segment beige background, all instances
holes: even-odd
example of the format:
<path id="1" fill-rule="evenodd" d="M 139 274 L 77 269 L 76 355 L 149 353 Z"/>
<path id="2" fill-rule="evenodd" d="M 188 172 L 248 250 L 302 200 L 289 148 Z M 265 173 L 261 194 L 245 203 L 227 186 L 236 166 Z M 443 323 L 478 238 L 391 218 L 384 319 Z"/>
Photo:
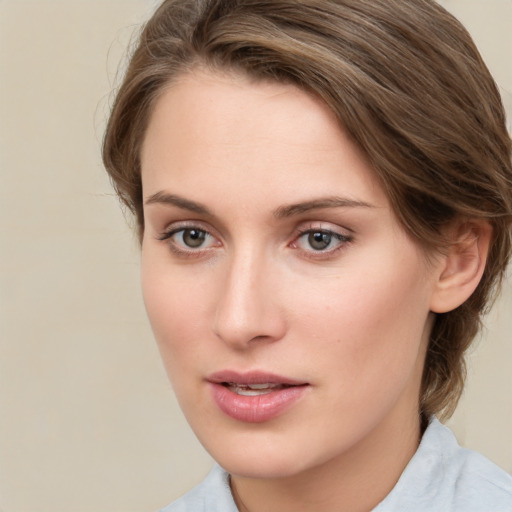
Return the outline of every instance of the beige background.
<path id="1" fill-rule="evenodd" d="M 148 15 L 155 2 L 139 0 L 0 0 L 0 510 L 4 512 L 150 512 L 166 504 L 206 474 L 211 462 L 190 433 L 174 401 L 145 318 L 138 283 L 138 251 L 100 164 L 99 148 L 111 90 L 116 82 L 116 69 L 135 26 Z M 473 357 L 467 393 L 451 423 L 462 443 L 480 450 L 507 470 L 512 471 L 512 283 L 508 280 L 503 298 L 489 319 L 485 335 Z M 499 84 L 509 92 L 505 99 L 512 108 L 512 0 L 445 0 L 444 4 L 458 14 L 473 34 Z"/>

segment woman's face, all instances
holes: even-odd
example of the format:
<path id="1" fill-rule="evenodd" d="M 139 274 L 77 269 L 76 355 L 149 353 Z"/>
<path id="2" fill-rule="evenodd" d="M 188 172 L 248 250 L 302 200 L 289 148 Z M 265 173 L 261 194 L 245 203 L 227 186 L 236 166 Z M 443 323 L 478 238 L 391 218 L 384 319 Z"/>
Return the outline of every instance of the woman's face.
<path id="1" fill-rule="evenodd" d="M 196 71 L 173 84 L 160 97 L 151 118 L 142 151 L 145 230 L 142 247 L 142 279 L 145 304 L 168 373 L 184 413 L 200 441 L 222 466 L 235 475 L 282 478 L 361 454 L 379 453 L 410 428 L 418 435 L 418 401 L 425 350 L 431 322 L 430 303 L 436 279 L 436 266 L 425 264 L 425 258 L 398 223 L 368 161 L 337 124 L 324 104 L 292 85 L 252 82 L 242 77 Z"/>

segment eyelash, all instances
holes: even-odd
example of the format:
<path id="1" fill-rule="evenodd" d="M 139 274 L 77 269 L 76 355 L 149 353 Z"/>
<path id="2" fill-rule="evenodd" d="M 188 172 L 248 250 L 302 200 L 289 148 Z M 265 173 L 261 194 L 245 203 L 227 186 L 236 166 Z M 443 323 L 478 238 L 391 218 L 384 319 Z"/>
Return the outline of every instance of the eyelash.
<path id="1" fill-rule="evenodd" d="M 185 244 L 183 243 L 178 246 L 178 243 L 172 239 L 177 234 L 182 233 L 182 238 L 186 231 L 195 231 L 200 233 L 204 240 L 210 239 L 215 240 L 215 237 L 206 229 L 194 224 L 189 225 L 181 225 L 170 229 L 161 234 L 157 239 L 160 241 L 166 242 L 171 251 L 177 256 L 190 257 L 200 257 L 204 255 L 205 252 L 211 248 L 206 248 L 198 247 L 197 249 L 189 248 L 187 249 Z M 219 241 L 214 247 L 218 247 L 221 245 Z"/>
<path id="2" fill-rule="evenodd" d="M 297 250 L 311 258 L 318 259 L 328 259 L 333 256 L 339 251 L 345 248 L 347 244 L 351 243 L 354 238 L 350 235 L 346 235 L 334 230 L 320 227 L 309 226 L 305 229 L 298 230 L 294 236 L 292 242 L 287 245 Z M 180 245 L 172 239 L 176 235 L 182 232 L 182 238 L 187 231 L 191 232 L 196 231 L 203 240 L 217 240 L 209 231 L 195 224 L 189 225 L 181 225 L 170 229 L 160 235 L 157 239 L 160 241 L 166 241 L 171 251 L 178 256 L 187 257 L 200 257 L 204 255 L 206 251 L 222 245 L 219 241 L 212 247 L 202 247 L 202 244 L 195 249 L 190 247 L 186 249 L 186 244 L 182 241 Z M 309 243 L 310 249 L 305 249 L 299 246 L 299 241 L 306 236 L 310 237 L 313 235 L 320 235 L 323 237 L 328 237 L 328 244 L 326 248 L 322 249 L 314 249 Z M 333 240 L 338 242 L 334 248 L 327 249 L 331 244 Z"/>
<path id="3" fill-rule="evenodd" d="M 344 234 L 332 229 L 310 226 L 308 228 L 299 230 L 295 236 L 293 241 L 290 245 L 303 253 L 307 253 L 310 258 L 321 259 L 328 259 L 332 257 L 340 251 L 344 249 L 347 245 L 353 241 L 353 237 L 350 235 Z M 332 248 L 326 250 L 324 249 L 320 249 L 316 250 L 310 246 L 310 250 L 303 249 L 299 247 L 298 242 L 301 238 L 318 234 L 329 237 L 329 246 L 333 240 L 337 240 L 338 243 Z"/>

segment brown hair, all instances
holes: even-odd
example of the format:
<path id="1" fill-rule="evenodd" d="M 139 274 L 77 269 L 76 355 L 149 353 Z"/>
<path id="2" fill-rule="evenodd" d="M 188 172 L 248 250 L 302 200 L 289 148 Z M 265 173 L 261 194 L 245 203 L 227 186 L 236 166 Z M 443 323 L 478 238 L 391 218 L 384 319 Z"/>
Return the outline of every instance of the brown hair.
<path id="1" fill-rule="evenodd" d="M 322 98 L 369 157 L 404 228 L 427 250 L 443 248 L 442 228 L 456 217 L 487 219 L 493 227 L 493 238 L 484 275 L 475 293 L 456 310 L 436 316 L 425 363 L 420 401 L 422 413 L 450 415 L 463 389 L 465 374 L 464 353 L 479 330 L 481 317 L 502 280 L 511 250 L 512 194 L 511 141 L 505 127 L 504 113 L 497 87 L 463 25 L 432 0 L 167 0 L 159 7 L 142 32 L 114 104 L 104 140 L 103 160 L 120 198 L 136 216 L 140 235 L 144 229 L 139 153 L 153 105 L 165 86 L 197 64 L 238 71 L 257 79 L 274 80 L 295 84 Z"/>

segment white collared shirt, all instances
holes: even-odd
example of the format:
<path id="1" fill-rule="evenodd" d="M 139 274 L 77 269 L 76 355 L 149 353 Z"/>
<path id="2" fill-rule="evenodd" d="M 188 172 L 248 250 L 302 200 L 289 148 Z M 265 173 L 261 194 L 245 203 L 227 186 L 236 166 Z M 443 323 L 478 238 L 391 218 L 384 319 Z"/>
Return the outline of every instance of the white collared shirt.
<path id="1" fill-rule="evenodd" d="M 437 419 L 433 418 L 423 436 L 417 451 L 406 467 L 396 485 L 384 500 L 374 508 L 372 512 L 512 512 L 512 477 L 479 453 L 460 447 L 450 429 L 442 425 Z M 216 465 L 205 479 L 197 486 L 181 498 L 160 511 L 162 512 L 238 512 L 230 490 L 228 473 Z"/>

